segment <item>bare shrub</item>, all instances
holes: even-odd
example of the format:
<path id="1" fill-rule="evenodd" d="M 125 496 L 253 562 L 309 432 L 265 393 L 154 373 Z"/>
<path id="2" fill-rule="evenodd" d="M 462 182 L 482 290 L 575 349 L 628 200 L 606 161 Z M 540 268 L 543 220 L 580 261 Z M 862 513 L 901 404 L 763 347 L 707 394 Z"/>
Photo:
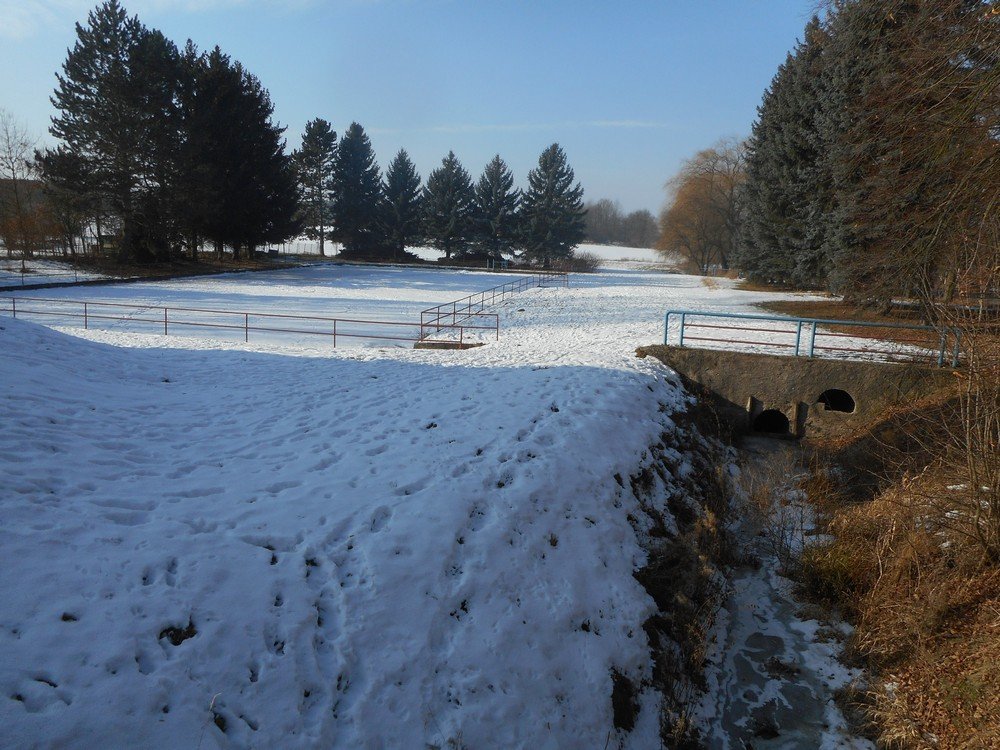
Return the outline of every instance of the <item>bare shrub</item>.
<path id="1" fill-rule="evenodd" d="M 718 279 L 710 276 L 704 276 L 701 280 L 702 286 L 714 290 L 718 289 L 720 286 Z"/>
<path id="2" fill-rule="evenodd" d="M 599 269 L 601 260 L 596 254 L 588 252 L 575 252 L 571 257 L 551 263 L 553 270 L 566 272 L 587 273 L 595 272 Z"/>
<path id="3" fill-rule="evenodd" d="M 797 463 L 794 453 L 790 451 L 775 451 L 762 455 L 752 453 L 741 466 L 739 485 L 748 515 L 748 519 L 764 544 L 764 551 L 774 556 L 785 571 L 789 572 L 797 568 L 808 519 L 806 509 L 803 504 L 804 494 L 799 486 L 805 477 Z"/>

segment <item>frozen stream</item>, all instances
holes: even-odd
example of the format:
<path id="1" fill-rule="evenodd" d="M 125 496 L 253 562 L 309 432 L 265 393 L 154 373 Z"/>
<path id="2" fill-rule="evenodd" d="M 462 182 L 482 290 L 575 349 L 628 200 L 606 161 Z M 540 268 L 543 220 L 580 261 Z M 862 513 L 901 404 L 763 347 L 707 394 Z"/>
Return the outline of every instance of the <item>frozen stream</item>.
<path id="1" fill-rule="evenodd" d="M 730 591 L 716 621 L 706 669 L 708 689 L 698 709 L 708 747 L 724 750 L 799 748 L 874 750 L 873 743 L 853 735 L 835 701 L 835 693 L 860 677 L 860 671 L 846 667 L 838 658 L 851 627 L 841 622 L 819 622 L 803 612 L 802 603 L 794 599 L 792 582 L 781 574 L 780 548 L 788 544 L 793 550 L 801 546 L 803 531 L 809 528 L 808 517 L 798 490 L 786 491 L 774 515 L 785 530 L 777 545 L 771 534 L 761 533 L 762 524 L 747 513 L 741 531 L 748 554 L 760 560 L 760 567 L 736 570 L 730 580 Z M 784 476 L 792 480 L 797 444 L 764 438 L 749 438 L 744 445 L 744 485 L 756 483 L 757 478 Z"/>

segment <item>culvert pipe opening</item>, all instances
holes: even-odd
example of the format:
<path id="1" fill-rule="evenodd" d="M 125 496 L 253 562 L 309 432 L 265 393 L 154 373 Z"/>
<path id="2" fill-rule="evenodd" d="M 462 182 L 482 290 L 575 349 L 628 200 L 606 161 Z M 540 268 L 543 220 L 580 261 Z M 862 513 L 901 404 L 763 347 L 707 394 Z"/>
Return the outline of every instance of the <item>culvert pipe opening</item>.
<path id="1" fill-rule="evenodd" d="M 848 413 L 853 413 L 856 408 L 856 403 L 853 397 L 846 391 L 839 389 L 828 389 L 821 394 L 817 400 L 816 404 L 823 404 L 826 411 L 834 411 Z"/>
<path id="2" fill-rule="evenodd" d="M 760 433 L 785 435 L 789 433 L 790 429 L 790 424 L 789 420 L 781 411 L 774 409 L 767 409 L 759 414 L 753 421 L 753 430 Z"/>

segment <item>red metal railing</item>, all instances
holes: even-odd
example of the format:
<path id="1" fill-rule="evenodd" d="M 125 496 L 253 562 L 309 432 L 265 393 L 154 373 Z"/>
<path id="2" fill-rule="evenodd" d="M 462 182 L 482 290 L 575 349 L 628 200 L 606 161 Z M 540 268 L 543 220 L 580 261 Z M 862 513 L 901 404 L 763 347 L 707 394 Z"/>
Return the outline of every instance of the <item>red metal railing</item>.
<path id="1" fill-rule="evenodd" d="M 472 294 L 454 301 L 435 306 L 422 311 L 420 324 L 421 332 L 421 340 L 447 326 L 444 321 L 453 326 L 472 317 L 498 317 L 494 315 L 482 312 L 487 306 L 491 306 L 524 289 L 554 285 L 569 286 L 569 274 L 556 272 L 539 272 L 523 276 L 513 281 Z"/>
<path id="2" fill-rule="evenodd" d="M 3 297 L 4 307 L 0 308 L 0 314 L 82 320 L 85 329 L 89 329 L 94 321 L 114 321 L 145 326 L 169 336 L 171 328 L 191 327 L 244 332 L 244 341 L 249 341 L 250 332 L 331 337 L 334 348 L 338 338 L 365 339 L 466 345 L 472 341 L 469 334 L 479 330 L 499 333 L 499 318 L 491 325 L 475 325 L 464 323 L 439 323 L 436 327 L 452 337 L 433 339 L 424 336 L 423 324 L 404 322 L 213 309 L 156 306 L 32 297 Z M 132 314 L 112 314 L 116 310 L 128 310 Z"/>

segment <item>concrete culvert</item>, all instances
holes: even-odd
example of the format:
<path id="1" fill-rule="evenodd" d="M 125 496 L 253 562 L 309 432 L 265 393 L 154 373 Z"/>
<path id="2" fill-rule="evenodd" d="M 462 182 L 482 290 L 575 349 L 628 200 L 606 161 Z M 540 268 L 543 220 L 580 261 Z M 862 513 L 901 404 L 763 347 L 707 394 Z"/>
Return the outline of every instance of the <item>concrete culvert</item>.
<path id="1" fill-rule="evenodd" d="M 779 434 L 784 435 L 789 433 L 790 424 L 789 420 L 781 411 L 774 409 L 767 409 L 759 414 L 753 421 L 753 431 L 758 432 L 772 434 Z"/>
<path id="2" fill-rule="evenodd" d="M 828 389 L 821 394 L 817 400 L 817 404 L 823 404 L 826 411 L 835 411 L 849 413 L 853 413 L 856 408 L 856 403 L 853 397 L 846 391 L 839 389 Z"/>

